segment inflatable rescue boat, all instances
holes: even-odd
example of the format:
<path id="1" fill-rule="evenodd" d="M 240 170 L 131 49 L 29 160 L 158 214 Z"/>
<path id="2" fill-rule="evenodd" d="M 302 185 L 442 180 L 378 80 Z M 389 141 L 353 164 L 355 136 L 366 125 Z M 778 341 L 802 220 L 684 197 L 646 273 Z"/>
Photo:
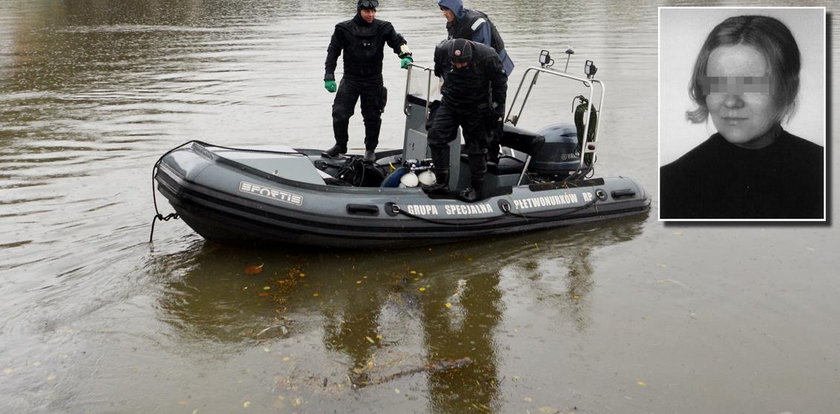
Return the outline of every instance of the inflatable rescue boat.
<path id="1" fill-rule="evenodd" d="M 510 104 L 503 128 L 502 151 L 498 162 L 488 164 L 482 200 L 463 201 L 456 190 L 466 188 L 470 181 L 466 157 L 462 160 L 460 138 L 450 147 L 450 195 L 426 194 L 422 185 L 434 182 L 424 126 L 434 104 L 431 69 L 414 64 L 408 68 L 404 106 L 406 121 L 403 149 L 377 152 L 374 163 L 356 154 L 331 159 L 317 150 L 282 147 L 230 148 L 193 140 L 166 153 L 155 165 L 153 175 L 158 190 L 176 211 L 165 217 L 157 211 L 156 220 L 178 217 L 205 239 L 226 243 L 271 244 L 344 248 L 381 248 L 415 246 L 518 233 L 647 213 L 651 202 L 642 185 L 627 177 L 593 177 L 599 122 L 603 122 L 604 83 L 594 78 L 594 66 L 588 60 L 583 78 L 553 69 L 547 52 L 543 51 L 540 67 L 528 67 Z M 583 89 L 569 122 L 552 123 L 534 131 L 518 127 L 528 97 L 541 75 L 554 77 Z M 420 93 L 415 91 L 419 79 Z"/>

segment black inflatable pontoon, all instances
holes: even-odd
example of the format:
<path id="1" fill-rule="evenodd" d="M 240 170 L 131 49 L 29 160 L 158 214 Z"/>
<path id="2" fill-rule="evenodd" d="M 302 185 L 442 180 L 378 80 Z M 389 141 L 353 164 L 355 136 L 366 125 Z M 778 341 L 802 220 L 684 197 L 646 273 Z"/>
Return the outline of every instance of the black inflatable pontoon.
<path id="1" fill-rule="evenodd" d="M 591 111 L 602 116 L 603 83 L 590 77 L 581 78 L 556 71 L 546 66 L 528 68 L 511 104 L 504 129 L 503 154 L 499 162 L 489 165 L 484 191 L 486 199 L 467 203 L 454 196 L 429 196 L 416 184 L 417 178 L 397 180 L 398 174 L 415 175 L 429 168 L 424 124 L 432 102 L 430 98 L 431 70 L 416 65 L 409 68 L 405 102 L 406 130 L 403 149 L 377 153 L 376 163 L 365 162 L 358 154 L 335 159 L 323 157 L 320 151 L 279 147 L 231 148 L 193 141 L 168 152 L 156 163 L 154 176 L 161 194 L 166 197 L 179 217 L 205 239 L 222 242 L 358 248 L 398 247 L 438 243 L 551 228 L 646 213 L 651 203 L 643 187 L 632 179 L 622 177 L 590 178 L 595 160 L 596 121 Z M 576 82 L 590 91 L 588 99 L 580 95 L 583 115 L 577 124 L 553 124 L 534 132 L 515 127 L 539 74 L 548 74 Z M 456 140 L 451 149 L 450 188 L 464 188 L 469 181 L 469 171 Z M 426 74 L 426 96 L 410 93 L 413 71 Z M 593 102 L 594 86 L 600 86 L 601 95 Z M 529 87 L 522 91 L 527 78 Z"/>

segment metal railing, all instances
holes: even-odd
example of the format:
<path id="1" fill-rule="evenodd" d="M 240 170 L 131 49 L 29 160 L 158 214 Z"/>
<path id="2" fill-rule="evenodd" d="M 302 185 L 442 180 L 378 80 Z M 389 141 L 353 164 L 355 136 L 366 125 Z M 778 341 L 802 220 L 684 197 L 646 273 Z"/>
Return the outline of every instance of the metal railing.
<path id="1" fill-rule="evenodd" d="M 597 103 L 596 113 L 601 114 L 602 112 L 605 93 L 605 86 L 599 79 L 585 78 L 543 67 L 536 67 L 532 66 L 525 71 L 512 100 L 509 101 L 507 114 L 504 120 L 516 126 L 520 119 L 532 90 L 536 84 L 539 75 L 543 73 L 581 83 L 589 92 L 587 109 L 583 117 L 584 123 L 583 138 L 581 142 L 581 149 L 579 169 L 583 169 L 587 153 L 592 155 L 592 165 L 595 161 L 596 146 L 591 143 L 598 141 L 600 128 L 595 127 L 594 134 L 591 140 L 589 138 L 590 118 L 593 107 L 593 97 L 595 93 L 596 85 L 599 92 Z M 524 85 L 529 78 L 530 81 L 521 103 L 518 104 L 519 109 L 515 116 L 513 114 Z"/>
<path id="2" fill-rule="evenodd" d="M 527 102 L 540 75 L 545 74 L 562 78 L 574 82 L 578 82 L 588 89 L 588 103 L 586 111 L 583 115 L 584 127 L 582 134 L 579 170 L 583 170 L 587 154 L 591 154 L 591 164 L 595 163 L 596 146 L 592 144 L 599 139 L 600 128 L 595 127 L 594 133 L 591 139 L 589 135 L 591 112 L 594 108 L 597 114 L 602 114 L 605 92 L 605 85 L 599 79 L 580 77 L 546 67 L 540 67 L 530 66 L 525 72 L 511 101 L 510 99 L 507 106 L 508 110 L 504 121 L 516 126 L 521 118 Z M 425 118 L 428 119 L 430 110 L 432 86 L 433 69 L 410 62 L 407 68 L 406 87 L 404 97 L 404 113 L 408 116 L 409 106 L 408 97 L 415 68 L 424 72 L 426 78 L 425 97 L 420 97 L 425 99 Z M 530 81 L 520 104 L 519 99 L 526 81 Z M 598 94 L 597 105 L 593 99 L 597 90 Z M 518 110 L 514 116 L 514 111 L 518 106 Z M 597 123 L 601 122 L 600 117 Z"/>
<path id="3" fill-rule="evenodd" d="M 410 94 L 410 88 L 412 79 L 412 75 L 414 68 L 424 71 L 426 75 L 425 118 L 428 120 L 430 108 L 431 90 L 433 69 L 420 65 L 414 63 L 410 63 L 407 68 L 406 87 L 404 97 L 404 114 L 408 116 L 409 107 L 408 98 Z"/>

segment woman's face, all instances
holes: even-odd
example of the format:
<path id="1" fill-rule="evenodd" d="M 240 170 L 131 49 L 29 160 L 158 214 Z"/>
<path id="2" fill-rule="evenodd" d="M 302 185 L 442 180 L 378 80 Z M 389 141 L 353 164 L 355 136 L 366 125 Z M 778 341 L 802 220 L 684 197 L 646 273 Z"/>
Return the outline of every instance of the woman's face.
<path id="1" fill-rule="evenodd" d="M 772 99 L 768 64 L 762 54 L 752 46 L 740 44 L 719 47 L 712 51 L 708 60 L 706 86 L 710 89 L 705 101 L 713 122 L 718 132 L 730 143 L 746 148 L 762 148 L 772 143 L 773 138 L 764 136 L 776 122 L 777 110 Z"/>

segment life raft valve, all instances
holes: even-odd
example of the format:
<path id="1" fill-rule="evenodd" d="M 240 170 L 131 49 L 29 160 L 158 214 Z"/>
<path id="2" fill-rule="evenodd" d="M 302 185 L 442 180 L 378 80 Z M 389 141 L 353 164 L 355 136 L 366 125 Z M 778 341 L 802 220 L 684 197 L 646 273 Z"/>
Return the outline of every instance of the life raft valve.
<path id="1" fill-rule="evenodd" d="M 385 206 L 384 210 L 389 216 L 393 217 L 398 215 L 402 211 L 399 205 L 393 202 L 386 202 L 384 208 Z"/>
<path id="2" fill-rule="evenodd" d="M 499 208 L 502 212 L 506 214 L 510 213 L 512 209 L 511 205 L 509 201 L 502 199 L 504 200 L 499 200 L 498 204 Z"/>
<path id="3" fill-rule="evenodd" d="M 600 200 L 603 201 L 607 199 L 607 194 L 605 190 L 601 189 L 597 189 L 595 193 L 596 197 Z"/>

